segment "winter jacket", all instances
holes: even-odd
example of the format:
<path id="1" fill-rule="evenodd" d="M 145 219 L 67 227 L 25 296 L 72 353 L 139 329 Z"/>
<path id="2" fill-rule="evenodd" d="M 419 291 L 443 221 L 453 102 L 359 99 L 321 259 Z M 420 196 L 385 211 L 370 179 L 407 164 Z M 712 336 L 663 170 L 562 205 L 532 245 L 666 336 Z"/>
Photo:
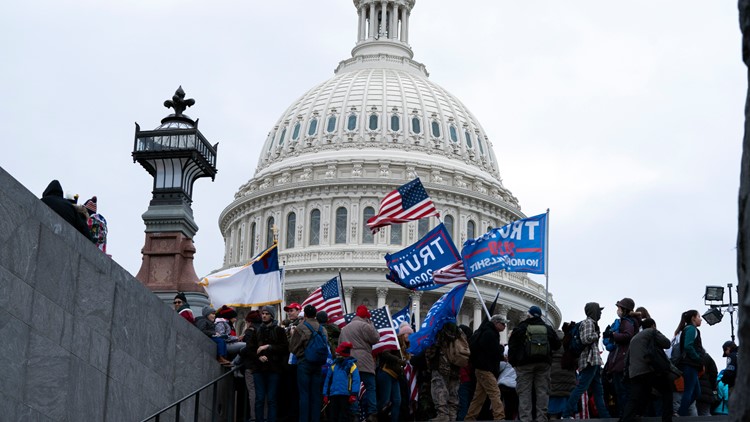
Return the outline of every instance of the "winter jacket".
<path id="1" fill-rule="evenodd" d="M 224 318 L 218 318 L 218 316 L 215 320 L 216 330 L 217 334 L 225 339 L 226 343 L 233 343 L 239 341 L 239 338 L 235 335 L 232 334 L 232 326 L 230 322 Z"/>
<path id="2" fill-rule="evenodd" d="M 459 336 L 465 338 L 465 334 L 453 323 L 446 323 L 438 332 L 435 338 L 435 342 L 425 350 L 424 354 L 427 362 L 427 366 L 430 371 L 436 371 L 442 376 L 447 379 L 454 379 L 458 380 L 460 371 L 460 367 L 453 365 L 448 361 L 447 356 L 444 352 L 449 346 Z"/>
<path id="3" fill-rule="evenodd" d="M 318 328 L 321 328 L 319 322 L 314 318 L 306 318 L 298 324 L 293 331 L 290 339 L 289 340 L 289 351 L 296 356 L 298 360 L 304 358 L 305 350 L 309 341 L 313 334 L 311 330 L 307 326 L 306 322 L 310 325 L 315 332 L 318 332 Z M 320 330 L 320 334 L 324 336 L 325 341 L 327 342 L 326 329 Z"/>
<path id="4" fill-rule="evenodd" d="M 726 362 L 726 367 L 723 371 L 721 381 L 725 384 L 730 388 L 734 386 L 737 372 L 737 350 L 733 350 L 728 356 Z"/>
<path id="5" fill-rule="evenodd" d="M 177 310 L 177 313 L 185 319 L 192 324 L 195 324 L 195 320 L 194 315 L 192 311 L 187 303 L 183 303 Z"/>
<path id="6" fill-rule="evenodd" d="M 360 387 L 360 374 L 357 366 L 357 362 L 356 358 L 350 357 L 339 357 L 333 361 L 328 370 L 325 379 L 323 390 L 323 396 L 335 396 L 339 395 L 348 396 L 358 396 Z"/>
<path id="7" fill-rule="evenodd" d="M 253 372 L 264 372 L 281 373 L 287 360 L 289 353 L 289 345 L 284 328 L 278 326 L 275 321 L 266 324 L 262 324 L 256 329 L 252 331 L 246 336 L 245 340 L 247 344 L 240 352 L 240 354 Z M 269 347 L 258 354 L 256 349 L 267 344 Z M 265 362 L 259 361 L 261 356 L 265 356 L 269 359 Z"/>
<path id="8" fill-rule="evenodd" d="M 574 389 L 576 385 L 576 373 L 575 369 L 563 369 L 561 364 L 564 351 L 562 347 L 552 353 L 552 361 L 550 371 L 549 396 L 552 397 L 568 397 Z"/>
<path id="9" fill-rule="evenodd" d="M 597 322 L 588 315 L 588 318 L 582 321 L 580 325 L 579 336 L 584 346 L 583 350 L 578 360 L 578 370 L 583 370 L 589 366 L 601 366 L 603 363 L 599 349 L 598 343 L 600 331 Z"/>
<path id="10" fill-rule="evenodd" d="M 403 375 L 403 369 L 405 362 L 401 357 L 399 351 L 395 350 L 388 350 L 378 354 L 378 363 L 382 371 L 390 375 L 391 377 L 396 379 Z"/>
<path id="11" fill-rule="evenodd" d="M 380 336 L 373 323 L 358 316 L 355 316 L 352 321 L 343 328 L 339 340 L 340 343 L 347 342 L 351 342 L 353 346 L 351 350 L 352 357 L 356 358 L 358 367 L 360 373 L 366 373 L 375 374 L 376 365 L 372 355 L 372 346 L 379 342 Z"/>
<path id="12" fill-rule="evenodd" d="M 717 388 L 718 396 L 720 400 L 719 404 L 715 406 L 712 410 L 712 415 L 728 415 L 729 387 L 722 380 L 725 374 L 725 370 L 723 370 L 718 376 Z"/>
<path id="13" fill-rule="evenodd" d="M 516 372 L 514 368 L 509 363 L 505 361 L 500 361 L 499 366 L 497 380 L 498 385 L 514 389 L 516 388 Z"/>
<path id="14" fill-rule="evenodd" d="M 508 347 L 509 347 L 508 355 L 509 361 L 515 367 L 535 363 L 551 363 L 552 356 L 552 352 L 561 348 L 561 342 L 553 328 L 548 325 L 539 317 L 531 317 L 521 322 L 513 331 L 509 339 Z M 547 339 L 549 346 L 549 353 L 543 357 L 537 357 L 527 356 L 526 349 L 526 339 L 527 327 L 532 325 L 536 326 L 538 325 L 545 326 L 547 330 Z"/>
<path id="15" fill-rule="evenodd" d="M 652 344 L 654 348 L 659 351 L 669 348 L 671 341 L 655 328 L 647 328 L 635 335 L 630 342 L 628 354 L 625 356 L 628 363 L 628 374 L 630 378 L 654 372 L 654 370 L 646 356 Z"/>
<path id="16" fill-rule="evenodd" d="M 503 360 L 504 348 L 500 343 L 500 333 L 495 329 L 494 324 L 483 324 L 472 336 L 472 340 L 470 343 L 470 358 L 475 370 L 490 371 L 496 378 L 499 374 L 499 364 Z"/>
<path id="17" fill-rule="evenodd" d="M 54 211 L 89 240 L 93 240 L 87 225 L 87 219 L 75 209 L 74 205 L 63 197 L 63 190 L 58 180 L 52 180 L 43 193 L 41 200 Z"/>
<path id="18" fill-rule="evenodd" d="M 216 334 L 216 328 L 215 323 L 210 321 L 209 319 L 204 316 L 202 316 L 195 319 L 195 326 L 205 334 L 210 337 L 214 337 Z"/>
<path id="19" fill-rule="evenodd" d="M 617 330 L 611 330 L 611 340 L 616 345 L 615 350 L 609 353 L 604 369 L 607 372 L 611 374 L 618 373 L 623 373 L 625 368 L 625 357 L 630 346 L 631 339 L 639 331 L 640 323 L 634 317 L 626 316 L 619 319 L 621 320 Z"/>
<path id="20" fill-rule="evenodd" d="M 699 330 L 693 324 L 688 324 L 683 329 L 680 336 L 681 363 L 684 365 L 688 365 L 700 369 L 703 365 L 703 356 L 706 352 L 703 348 Z"/>
<path id="21" fill-rule="evenodd" d="M 709 405 L 713 405 L 713 392 L 717 390 L 717 384 L 718 370 L 715 362 L 707 352 L 703 356 L 703 365 L 705 369 L 703 373 L 699 378 L 699 382 L 701 390 L 701 393 L 696 402 L 706 403 Z"/>

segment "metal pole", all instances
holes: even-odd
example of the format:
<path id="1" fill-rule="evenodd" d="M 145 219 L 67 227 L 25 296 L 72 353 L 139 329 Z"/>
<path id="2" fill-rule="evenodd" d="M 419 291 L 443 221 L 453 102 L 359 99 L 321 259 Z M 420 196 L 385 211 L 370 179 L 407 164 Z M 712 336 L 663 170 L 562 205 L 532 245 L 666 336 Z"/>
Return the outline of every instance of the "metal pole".
<path id="1" fill-rule="evenodd" d="M 549 239 L 549 207 L 546 212 L 545 233 L 544 249 L 543 251 L 545 258 L 544 260 L 545 264 L 545 315 L 548 315 L 549 287 L 549 277 L 548 262 L 549 258 L 548 253 L 549 247 L 548 243 Z"/>
<path id="2" fill-rule="evenodd" d="M 729 305 L 727 311 L 728 311 L 730 315 L 731 337 L 732 342 L 736 341 L 735 340 L 734 327 L 734 318 L 733 320 L 734 307 L 732 295 L 732 289 L 733 285 L 732 283 L 728 283 L 729 297 Z"/>
<path id="3" fill-rule="evenodd" d="M 478 300 L 479 300 L 487 316 L 488 320 L 491 319 L 491 315 L 490 315 L 482 296 L 480 292 L 473 279 L 470 280 L 470 281 L 476 292 Z"/>

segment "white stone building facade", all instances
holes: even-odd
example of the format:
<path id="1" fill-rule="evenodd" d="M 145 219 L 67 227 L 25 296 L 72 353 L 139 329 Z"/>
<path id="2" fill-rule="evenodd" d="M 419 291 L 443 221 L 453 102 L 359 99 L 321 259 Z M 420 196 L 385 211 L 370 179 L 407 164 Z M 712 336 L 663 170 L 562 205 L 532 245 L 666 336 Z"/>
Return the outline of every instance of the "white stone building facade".
<path id="1" fill-rule="evenodd" d="M 415 0 L 354 0 L 360 25 L 351 58 L 340 62 L 332 78 L 310 89 L 284 111 L 265 141 L 254 177 L 242 186 L 220 216 L 220 228 L 225 240 L 224 268 L 242 264 L 270 245 L 277 234 L 281 263 L 285 268 L 285 302 L 300 302 L 314 289 L 341 271 L 348 310 L 363 303 L 371 307 L 389 305 L 393 313 L 403 308 L 411 295 L 417 321 L 447 288 L 424 292 L 412 292 L 386 280 L 385 256 L 414 243 L 439 223 L 435 217 L 385 228 L 373 236 L 364 223 L 377 212 L 380 200 L 393 189 L 419 176 L 459 249 L 465 240 L 481 235 L 487 230 L 524 217 L 516 198 L 503 185 L 493 147 L 485 130 L 460 100 L 429 80 L 425 65 L 415 61 L 408 42 L 409 20 Z M 473 289 L 468 290 L 457 322 L 473 325 L 482 318 L 481 300 L 489 304 L 499 288 L 498 312 L 507 316 L 513 326 L 532 304 L 544 308 L 546 289 L 523 274 L 502 272 L 475 279 L 483 298 L 479 299 Z M 562 316 L 549 295 L 549 319 L 558 326 Z"/>

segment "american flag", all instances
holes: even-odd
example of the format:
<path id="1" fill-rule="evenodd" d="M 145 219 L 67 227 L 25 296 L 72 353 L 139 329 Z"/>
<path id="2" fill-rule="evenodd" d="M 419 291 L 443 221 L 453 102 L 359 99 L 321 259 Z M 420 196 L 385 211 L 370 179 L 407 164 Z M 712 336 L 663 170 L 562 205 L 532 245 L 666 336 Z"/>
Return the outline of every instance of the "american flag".
<path id="1" fill-rule="evenodd" d="M 385 307 L 381 307 L 370 311 L 371 317 L 375 327 L 378 332 L 380 337 L 379 342 L 372 346 L 374 355 L 387 350 L 398 350 L 399 348 L 397 337 L 389 314 Z M 344 316 L 345 324 L 349 323 L 357 315 L 354 313 L 349 313 Z"/>
<path id="2" fill-rule="evenodd" d="M 414 402 L 418 399 L 417 376 L 416 371 L 408 361 L 404 368 L 404 373 L 409 389 L 410 398 L 408 399 L 412 402 Z"/>
<path id="3" fill-rule="evenodd" d="M 346 324 L 343 317 L 344 316 L 338 281 L 338 277 L 334 277 L 315 290 L 301 305 L 303 309 L 307 305 L 313 305 L 318 311 L 325 311 L 328 316 L 328 322 L 336 325 L 340 328 Z"/>
<path id="4" fill-rule="evenodd" d="M 402 223 L 427 217 L 434 216 L 440 216 L 418 177 L 410 182 L 398 188 L 385 196 L 381 202 L 378 214 L 368 220 L 367 225 L 374 233 L 378 231 L 380 227 L 386 226 L 395 223 Z"/>
<path id="5" fill-rule="evenodd" d="M 463 261 L 461 260 L 433 272 L 433 281 L 437 284 L 448 284 L 456 282 L 467 282 Z"/>

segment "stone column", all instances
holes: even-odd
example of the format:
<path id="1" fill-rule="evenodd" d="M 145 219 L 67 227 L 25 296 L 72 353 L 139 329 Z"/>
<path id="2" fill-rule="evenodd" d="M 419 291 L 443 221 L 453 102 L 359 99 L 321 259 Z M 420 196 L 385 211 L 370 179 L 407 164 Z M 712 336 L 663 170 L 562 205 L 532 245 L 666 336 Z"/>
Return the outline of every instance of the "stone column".
<path id="1" fill-rule="evenodd" d="M 501 316 L 507 321 L 508 319 L 508 314 L 510 307 L 506 305 L 502 305 L 498 304 L 495 308 L 495 313 Z M 509 332 L 508 324 L 506 324 L 506 329 L 500 333 L 500 343 L 507 345 L 508 342 Z"/>
<path id="2" fill-rule="evenodd" d="M 376 287 L 377 303 L 377 308 L 382 308 L 380 307 L 386 306 L 385 305 L 387 301 L 388 288 L 384 287 L 378 287 L 377 289 Z"/>
<path id="3" fill-rule="evenodd" d="M 473 325 L 473 330 L 477 330 L 482 322 L 483 313 L 482 300 L 480 299 L 473 299 L 472 303 L 473 307 L 473 317 L 474 321 Z"/>
<path id="4" fill-rule="evenodd" d="M 397 4 L 394 2 L 391 7 L 391 11 L 389 15 L 389 24 L 390 28 L 389 33 L 389 39 L 393 39 L 393 40 L 397 39 L 398 33 L 398 23 L 397 8 Z"/>
<path id="5" fill-rule="evenodd" d="M 383 0 L 380 5 L 381 15 L 380 24 L 379 35 L 387 39 L 388 20 L 387 5 L 387 1 Z"/>
<path id="6" fill-rule="evenodd" d="M 370 19 L 369 26 L 369 39 L 376 39 L 377 19 L 375 6 L 375 2 L 371 2 L 373 3 L 370 3 L 370 11 L 369 15 Z"/>
<path id="7" fill-rule="evenodd" d="M 365 39 L 366 31 L 366 12 L 364 7 L 360 7 L 358 11 L 358 25 L 357 42 L 361 41 Z"/>
<path id="8" fill-rule="evenodd" d="M 355 312 L 352 308 L 352 301 L 354 293 L 354 288 L 349 286 L 345 287 L 344 288 L 344 299 L 347 311 L 350 312 Z"/>
<path id="9" fill-rule="evenodd" d="M 410 12 L 409 14 L 408 12 L 404 15 L 406 15 L 406 19 L 402 21 L 402 27 L 404 28 L 403 32 L 404 34 L 403 36 L 404 40 L 403 40 L 407 45 L 409 40 L 408 37 L 409 23 L 408 25 L 409 19 Z"/>
<path id="10" fill-rule="evenodd" d="M 401 18 L 400 16 L 401 24 L 401 30 L 399 36 L 400 41 L 405 42 L 406 42 L 406 19 L 407 9 L 406 7 L 402 7 L 400 8 L 400 12 Z"/>
<path id="11" fill-rule="evenodd" d="M 416 328 L 419 329 L 421 321 L 420 320 L 420 302 L 423 292 L 421 291 L 413 291 L 410 295 L 412 299 L 414 319 L 413 323 Z"/>

